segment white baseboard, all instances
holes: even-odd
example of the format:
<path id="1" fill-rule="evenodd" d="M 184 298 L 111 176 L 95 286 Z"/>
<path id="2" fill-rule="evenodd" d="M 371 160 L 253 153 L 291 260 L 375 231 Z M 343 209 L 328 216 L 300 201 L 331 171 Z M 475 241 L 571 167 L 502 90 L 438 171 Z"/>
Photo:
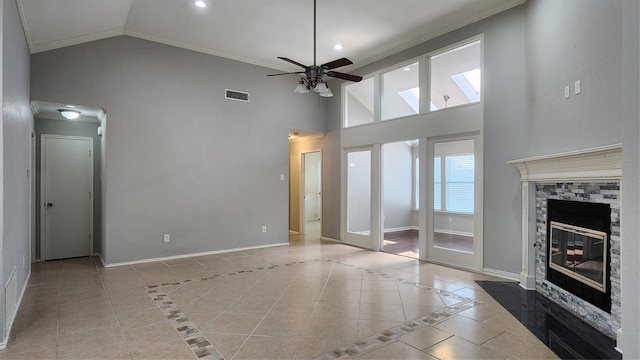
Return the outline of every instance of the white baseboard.
<path id="1" fill-rule="evenodd" d="M 417 226 L 404 226 L 404 227 L 386 228 L 384 230 L 385 234 L 387 232 L 393 232 L 411 230 L 417 230 L 420 228 Z"/>
<path id="2" fill-rule="evenodd" d="M 491 269 L 487 268 L 483 268 L 483 274 L 489 275 L 497 277 L 504 278 L 504 279 L 519 282 L 520 280 L 520 274 L 507 272 L 500 270 Z"/>
<path id="3" fill-rule="evenodd" d="M 325 237 L 321 237 L 321 240 L 323 240 L 339 243 L 344 243 L 341 241 L 336 239 Z"/>
<path id="4" fill-rule="evenodd" d="M 104 268 L 105 266 L 106 268 L 106 263 L 101 254 L 102 253 L 96 252 L 92 255 L 95 256 L 97 256 L 100 260 Z"/>
<path id="5" fill-rule="evenodd" d="M 529 275 L 525 272 L 523 272 L 519 274 L 519 278 L 520 286 L 525 289 L 528 290 L 535 290 L 536 286 L 535 281 L 535 276 L 533 275 Z"/>
<path id="6" fill-rule="evenodd" d="M 623 331 L 622 327 L 621 329 L 620 327 L 617 331 L 616 329 L 616 345 L 614 348 L 615 350 L 621 354 L 623 354 L 623 351 L 621 347 L 620 346 L 620 339 L 622 339 Z"/>
<path id="7" fill-rule="evenodd" d="M 434 232 L 437 233 L 442 233 L 451 235 L 464 236 L 468 237 L 472 237 L 475 235 L 472 233 L 464 232 L 452 230 L 444 229 L 435 229 Z"/>
<path id="8" fill-rule="evenodd" d="M 227 253 L 231 252 L 248 250 L 266 248 L 288 245 L 290 243 L 286 242 L 285 243 L 281 243 L 248 247 L 228 249 L 193 253 L 162 257 L 144 259 L 132 261 L 115 263 L 107 264 L 104 265 L 106 268 L 113 267 L 146 263 L 169 260 L 179 259 L 191 257 L 211 255 Z"/>
<path id="9" fill-rule="evenodd" d="M 4 339 L 0 343 L 0 350 L 6 349 L 10 336 L 11 329 L 16 316 L 19 309 L 29 281 L 31 273 L 31 270 L 29 266 L 29 271 L 25 280 L 24 285 L 17 300 L 15 308 L 11 317 L 9 325 L 6 331 Z M 5 314 L 5 316 L 9 316 L 9 314 Z"/>

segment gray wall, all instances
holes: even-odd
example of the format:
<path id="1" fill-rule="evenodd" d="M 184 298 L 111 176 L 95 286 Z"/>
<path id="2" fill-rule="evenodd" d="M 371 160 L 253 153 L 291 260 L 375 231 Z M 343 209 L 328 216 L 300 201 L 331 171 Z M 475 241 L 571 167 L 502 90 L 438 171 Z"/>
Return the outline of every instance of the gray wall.
<path id="1" fill-rule="evenodd" d="M 620 70 L 622 1 L 580 0 L 535 0 L 527 3 L 527 65 L 530 96 L 527 144 L 527 156 L 532 156 L 574 150 L 621 142 L 620 119 L 621 74 Z M 581 80 L 583 94 L 573 95 L 574 80 Z M 565 100 L 563 92 L 566 85 L 571 86 L 571 97 Z"/>
<path id="2" fill-rule="evenodd" d="M 341 240 L 340 229 L 340 222 L 341 206 L 340 202 L 341 184 L 341 157 L 340 134 L 341 125 L 340 110 L 340 106 L 335 105 L 336 100 L 333 100 L 328 108 L 327 121 L 327 133 L 324 138 L 323 145 L 323 197 L 322 234 L 323 237 L 335 240 Z M 341 95 L 340 87 L 332 86 L 332 91 L 335 96 L 331 99 L 340 99 Z"/>
<path id="3" fill-rule="evenodd" d="M 267 78 L 273 70 L 128 37 L 122 36 L 32 55 L 31 94 L 33 99 L 57 102 L 86 104 L 106 108 L 108 116 L 105 140 L 106 166 L 103 183 L 106 188 L 106 218 L 103 256 L 108 264 L 182 254 L 275 244 L 288 241 L 288 129 L 325 132 L 324 99 L 314 94 L 294 94 L 295 78 L 283 77 Z M 224 88 L 251 92 L 251 103 L 243 103 L 224 99 Z M 162 243 L 162 234 L 171 234 L 171 243 Z M 267 233 L 260 233 L 262 224 L 268 227 Z"/>
<path id="4" fill-rule="evenodd" d="M 2 202 L 3 214 L 1 253 L 2 259 L 2 284 L 0 292 L 0 315 L 0 339 L 5 339 L 4 324 L 6 318 L 13 314 L 4 314 L 4 288 L 14 268 L 17 272 L 17 288 L 19 293 L 25 288 L 30 269 L 30 179 L 27 175 L 30 170 L 31 138 L 33 119 L 29 103 L 29 55 L 15 0 L 3 0 L 2 83 L 2 115 L 3 129 L 2 133 L 3 161 L 2 192 L 4 197 Z"/>
<path id="5" fill-rule="evenodd" d="M 93 213 L 94 252 L 100 252 L 101 246 L 101 223 L 102 195 L 100 178 L 101 164 L 101 139 L 97 133 L 97 128 L 99 124 L 95 123 L 79 122 L 35 118 L 36 148 L 36 187 L 37 191 L 35 204 L 43 204 L 40 198 L 41 175 L 41 134 L 77 136 L 89 137 L 93 138 L 93 153 L 94 165 L 93 186 L 94 190 Z M 36 254 L 40 254 L 40 212 L 41 206 L 36 213 Z"/>
<path id="6" fill-rule="evenodd" d="M 640 211 L 640 104 L 640 66 L 640 6 L 638 1 L 624 1 L 622 9 L 622 38 L 623 42 L 621 63 L 622 93 L 621 97 L 622 139 L 623 147 L 622 161 L 623 177 L 621 187 L 622 196 L 621 229 L 621 271 L 622 323 L 623 333 L 617 344 L 624 350 L 624 358 L 633 359 L 640 359 L 640 306 L 638 300 L 640 296 L 640 281 L 638 275 L 640 271 Z"/>

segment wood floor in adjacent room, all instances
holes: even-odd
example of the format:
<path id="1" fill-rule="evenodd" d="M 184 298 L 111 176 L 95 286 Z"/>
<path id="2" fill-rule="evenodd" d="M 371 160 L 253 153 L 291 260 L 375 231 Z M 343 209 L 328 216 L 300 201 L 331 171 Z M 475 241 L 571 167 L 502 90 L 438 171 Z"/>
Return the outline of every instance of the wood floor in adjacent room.
<path id="1" fill-rule="evenodd" d="M 6 351 L 0 351 L 0 359 L 217 359 L 334 359 L 338 358 L 395 359 L 458 359 L 483 358 L 502 359 L 557 358 L 553 353 L 473 281 L 492 279 L 488 276 L 444 267 L 386 253 L 369 251 L 337 243 L 321 241 L 318 236 L 299 236 L 290 237 L 290 245 L 109 268 L 102 267 L 95 257 L 35 263 Z"/>
<path id="2" fill-rule="evenodd" d="M 403 231 L 384 232 L 384 242 L 383 251 L 388 253 L 419 259 L 419 244 L 418 240 L 419 230 L 401 230 Z M 434 246 L 447 249 L 469 253 L 473 253 L 473 237 L 456 235 L 436 232 L 434 235 Z"/>

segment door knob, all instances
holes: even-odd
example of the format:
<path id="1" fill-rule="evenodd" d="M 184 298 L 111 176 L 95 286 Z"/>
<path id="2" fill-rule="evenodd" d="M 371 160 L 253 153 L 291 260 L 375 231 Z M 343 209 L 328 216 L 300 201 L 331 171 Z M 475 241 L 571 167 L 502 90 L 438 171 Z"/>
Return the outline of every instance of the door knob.
<path id="1" fill-rule="evenodd" d="M 48 208 L 53 207 L 53 204 L 51 203 L 47 203 L 46 205 Z"/>

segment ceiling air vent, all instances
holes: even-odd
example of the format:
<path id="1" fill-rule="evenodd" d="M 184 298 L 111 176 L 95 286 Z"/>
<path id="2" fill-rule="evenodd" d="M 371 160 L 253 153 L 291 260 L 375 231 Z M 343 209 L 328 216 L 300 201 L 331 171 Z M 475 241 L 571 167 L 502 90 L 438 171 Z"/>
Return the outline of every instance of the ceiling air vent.
<path id="1" fill-rule="evenodd" d="M 249 94 L 248 92 L 236 91 L 238 90 L 225 89 L 225 97 L 226 99 L 239 101 L 245 102 L 249 102 Z"/>

